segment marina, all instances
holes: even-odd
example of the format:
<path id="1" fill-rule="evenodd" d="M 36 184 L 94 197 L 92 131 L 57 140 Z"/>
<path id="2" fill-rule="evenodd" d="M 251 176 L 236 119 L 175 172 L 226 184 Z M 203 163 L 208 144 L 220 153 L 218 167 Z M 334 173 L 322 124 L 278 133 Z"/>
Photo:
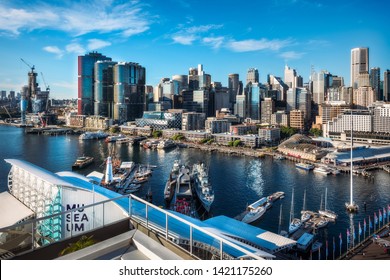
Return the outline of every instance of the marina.
<path id="1" fill-rule="evenodd" d="M 349 197 L 348 189 L 341 186 L 349 186 L 349 175 L 341 174 L 337 176 L 317 176 L 311 172 L 302 172 L 290 161 L 276 161 L 271 158 L 256 159 L 256 158 L 232 156 L 216 153 L 204 153 L 195 149 L 175 149 L 167 151 L 158 151 L 146 150 L 139 146 L 117 145 L 116 152 L 123 162 L 128 162 L 132 161 L 143 165 L 157 166 L 149 180 L 134 193 L 145 198 L 150 188 L 153 193 L 153 204 L 160 206 L 165 206 L 164 188 L 175 160 L 179 160 L 184 163 L 202 161 L 211 167 L 208 174 L 213 184 L 215 199 L 208 215 L 212 216 L 225 215 L 231 217 L 235 217 L 241 213 L 248 203 L 253 203 L 254 197 L 261 198 L 281 190 L 287 199 L 279 201 L 284 211 L 279 212 L 279 207 L 272 207 L 259 219 L 250 224 L 272 232 L 279 232 L 278 218 L 281 217 L 280 229 L 286 231 L 288 227 L 290 204 L 293 187 L 295 195 L 294 203 L 301 211 L 305 188 L 307 199 L 307 211 L 319 209 L 321 198 L 328 186 L 327 207 L 338 213 L 337 224 L 330 220 L 326 227 L 318 227 L 321 217 L 314 214 L 309 223 L 303 222 L 303 226 L 289 238 L 297 238 L 305 232 L 315 232 L 316 239 L 325 244 L 326 236 L 333 236 L 337 238 L 342 231 L 345 239 L 345 232 L 350 224 L 350 217 L 344 209 L 344 203 Z M 23 158 L 37 163 L 55 171 L 70 170 L 73 161 L 79 154 L 94 155 L 95 162 L 78 172 L 87 175 L 99 169 L 100 163 L 104 161 L 114 143 L 106 143 L 102 141 L 88 141 L 88 145 L 83 141 L 78 141 L 78 135 L 71 135 L 56 137 L 46 137 L 42 135 L 24 134 L 19 128 L 7 127 L 13 135 L 7 138 L 13 139 L 15 150 L 4 150 L 4 157 L 13 157 L 23 154 Z M 372 171 L 375 177 L 375 181 L 368 181 L 362 176 L 354 176 L 355 189 L 354 195 L 356 201 L 366 202 L 366 210 L 352 215 L 356 224 L 377 210 L 378 205 L 385 205 L 389 202 L 388 183 L 388 173 L 381 169 Z M 22 145 L 18 145 L 22 139 L 22 135 L 28 139 L 28 143 L 33 146 L 38 144 L 42 147 L 39 151 L 30 149 L 21 151 Z M 235 172 L 225 172 L 226 168 L 230 163 L 233 157 L 235 164 Z M 1 162 L 2 173 L 6 175 L 8 167 Z M 59 152 L 53 154 L 53 150 L 48 148 L 53 146 L 62 147 L 54 150 Z M 1 186 L 7 185 L 3 175 Z M 344 239 L 344 248 L 346 243 Z"/>

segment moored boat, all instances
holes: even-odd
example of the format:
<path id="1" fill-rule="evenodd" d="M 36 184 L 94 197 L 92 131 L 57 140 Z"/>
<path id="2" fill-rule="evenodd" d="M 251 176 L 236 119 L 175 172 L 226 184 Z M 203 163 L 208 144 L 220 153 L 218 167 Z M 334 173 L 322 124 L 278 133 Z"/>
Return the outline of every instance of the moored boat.
<path id="1" fill-rule="evenodd" d="M 78 157 L 75 162 L 72 166 L 72 169 L 80 169 L 85 167 L 93 163 L 94 159 L 93 157 L 85 156 L 80 156 L 82 157 Z"/>
<path id="2" fill-rule="evenodd" d="M 165 186 L 164 191 L 164 199 L 169 203 L 172 199 L 175 191 L 177 178 L 179 174 L 180 164 L 179 160 L 175 160 L 171 171 L 168 179 Z"/>
<path id="3" fill-rule="evenodd" d="M 267 203 L 270 203 L 269 199 L 266 197 L 262 197 L 262 198 L 251 204 L 247 207 L 247 212 L 242 219 L 242 222 L 249 223 L 253 222 L 257 220 L 262 217 L 262 215 L 266 212 L 267 208 L 266 207 Z"/>
<path id="4" fill-rule="evenodd" d="M 306 170 L 313 170 L 315 166 L 312 164 L 301 162 L 297 163 L 294 165 L 298 168 Z"/>
<path id="5" fill-rule="evenodd" d="M 326 168 L 321 166 L 319 167 L 315 167 L 313 170 L 313 172 L 325 175 L 329 175 L 331 173 L 330 170 L 329 170 Z"/>

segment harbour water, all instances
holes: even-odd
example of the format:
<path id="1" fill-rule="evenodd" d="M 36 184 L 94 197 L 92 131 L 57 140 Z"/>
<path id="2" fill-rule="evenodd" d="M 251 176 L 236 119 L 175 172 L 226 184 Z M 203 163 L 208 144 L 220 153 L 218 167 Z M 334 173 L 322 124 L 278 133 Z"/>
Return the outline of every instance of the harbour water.
<path id="1" fill-rule="evenodd" d="M 102 140 L 79 141 L 77 135 L 47 136 L 43 135 L 25 134 L 23 129 L 6 126 L 0 126 L 0 191 L 7 191 L 7 175 L 11 166 L 4 162 L 4 158 L 12 158 L 23 159 L 53 172 L 70 170 L 76 158 L 83 155 L 95 157 L 95 162 L 85 169 L 78 171 L 83 174 L 87 174 L 94 170 L 103 171 L 103 162 L 110 152 L 114 151 L 123 161 L 133 161 L 137 163 L 155 165 L 152 177 L 136 195 L 144 198 L 149 189 L 153 192 L 153 204 L 165 206 L 163 190 L 174 160 L 179 158 L 182 163 L 192 164 L 199 161 L 205 162 L 209 167 L 209 177 L 215 192 L 215 200 L 210 211 L 209 216 L 224 215 L 230 217 L 235 217 L 245 210 L 246 206 L 263 197 L 278 191 L 285 191 L 285 198 L 274 203 L 273 207 L 266 212 L 260 220 L 256 221 L 253 225 L 274 232 L 278 232 L 279 224 L 280 203 L 282 206 L 281 230 L 288 230 L 292 192 L 294 188 L 294 209 L 295 217 L 299 217 L 302 209 L 304 192 L 306 188 L 306 209 L 314 211 L 318 211 L 327 186 L 327 208 L 336 212 L 339 217 L 335 223 L 331 223 L 325 228 L 319 230 L 319 239 L 324 243 L 327 239 L 329 243 L 329 250 L 332 251 L 332 238 L 336 239 L 336 256 L 339 256 L 339 233 L 343 236 L 343 252 L 346 245 L 346 231 L 353 222 L 358 236 L 358 222 L 363 228 L 363 220 L 371 216 L 372 222 L 374 213 L 390 204 L 390 175 L 382 170 L 374 171 L 374 180 L 359 176 L 354 176 L 355 201 L 360 205 L 361 211 L 351 217 L 344 209 L 344 203 L 349 200 L 349 193 L 350 177 L 346 174 L 324 176 L 320 174 L 297 169 L 293 163 L 285 160 L 276 160 L 269 157 L 259 159 L 248 157 L 233 156 L 215 152 L 211 153 L 193 149 L 179 148 L 166 151 L 160 150 L 147 150 L 138 146 L 120 145 L 113 143 L 106 143 Z M 362 207 L 366 202 L 366 210 Z"/>

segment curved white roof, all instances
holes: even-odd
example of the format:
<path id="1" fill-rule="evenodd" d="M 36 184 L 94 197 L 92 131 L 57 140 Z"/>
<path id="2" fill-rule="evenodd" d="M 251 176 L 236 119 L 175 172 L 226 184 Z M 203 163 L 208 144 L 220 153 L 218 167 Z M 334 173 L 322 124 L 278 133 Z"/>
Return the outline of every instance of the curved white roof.
<path id="1" fill-rule="evenodd" d="M 49 171 L 37 166 L 33 164 L 22 160 L 16 159 L 5 159 L 5 161 L 13 166 L 16 166 L 21 168 L 32 174 L 33 174 L 45 181 L 46 181 L 51 184 L 64 186 L 75 187 L 74 185 L 69 182 L 64 180 L 59 176 Z"/>

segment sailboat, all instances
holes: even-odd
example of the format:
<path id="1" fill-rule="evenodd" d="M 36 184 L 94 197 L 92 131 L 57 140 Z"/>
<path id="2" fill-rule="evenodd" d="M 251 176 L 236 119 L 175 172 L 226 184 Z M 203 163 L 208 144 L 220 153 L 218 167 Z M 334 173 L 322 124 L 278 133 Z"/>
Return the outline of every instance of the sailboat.
<path id="1" fill-rule="evenodd" d="M 327 209 L 327 189 L 326 187 L 325 194 L 325 205 L 324 209 L 320 209 L 319 211 L 319 215 L 320 214 L 324 216 L 335 220 L 338 216 L 334 211 Z"/>
<path id="2" fill-rule="evenodd" d="M 301 212 L 301 221 L 302 223 L 308 221 L 311 217 L 311 216 L 310 212 L 306 210 L 306 188 L 304 192 L 303 204 L 303 208 Z"/>
<path id="3" fill-rule="evenodd" d="M 352 212 L 357 212 L 358 210 L 358 206 L 353 200 L 353 119 L 352 108 L 351 110 L 351 151 L 350 149 L 351 156 L 351 160 L 350 164 L 351 168 L 350 173 L 350 199 L 349 204 L 347 201 L 345 204 L 347 211 Z"/>
<path id="4" fill-rule="evenodd" d="M 294 214 L 294 205 L 293 200 L 294 202 L 294 190 L 293 188 L 292 195 L 291 207 L 290 214 L 290 221 L 289 230 L 289 234 L 291 234 L 298 230 L 301 226 L 302 224 L 301 220 L 297 218 L 293 218 Z"/>

